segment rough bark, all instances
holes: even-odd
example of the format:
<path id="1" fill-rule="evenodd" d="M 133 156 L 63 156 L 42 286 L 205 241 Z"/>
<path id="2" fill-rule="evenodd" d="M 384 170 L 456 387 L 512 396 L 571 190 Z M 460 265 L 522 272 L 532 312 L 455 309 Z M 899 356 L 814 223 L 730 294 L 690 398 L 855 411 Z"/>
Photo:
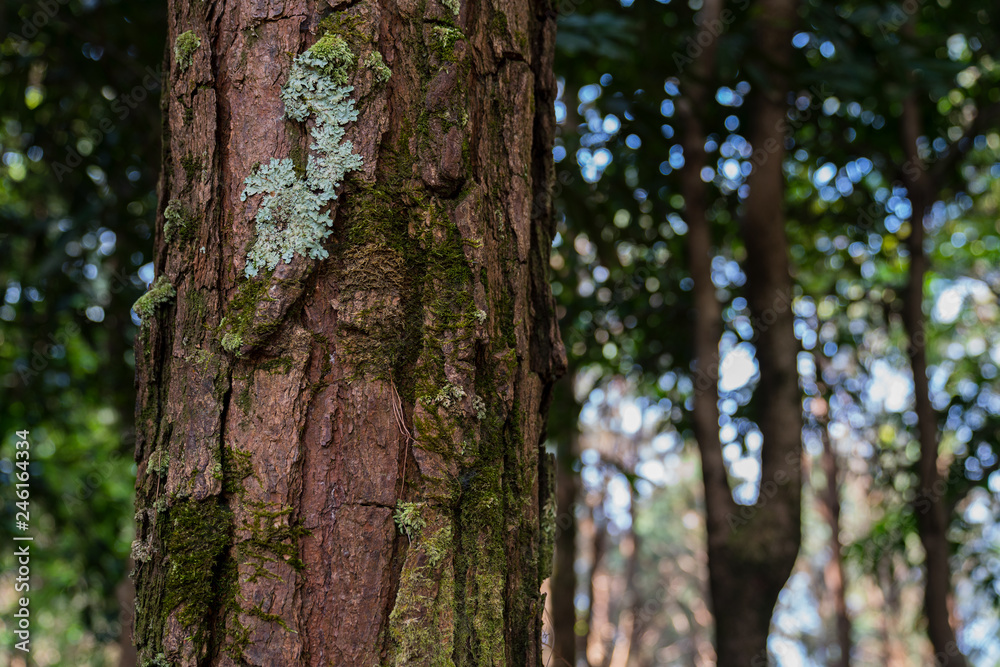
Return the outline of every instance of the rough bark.
<path id="1" fill-rule="evenodd" d="M 685 82 L 687 100 L 680 108 L 685 129 L 682 183 L 689 233 L 688 246 L 694 285 L 696 385 L 693 420 L 700 451 L 705 488 L 710 590 L 715 621 L 716 650 L 719 666 L 766 665 L 766 643 L 774 604 L 792 569 L 801 541 L 801 408 L 796 361 L 797 343 L 792 329 L 791 288 L 783 211 L 783 163 L 792 29 L 797 17 L 795 0 L 763 0 L 756 5 L 756 47 L 751 57 L 766 79 L 755 82 L 751 100 L 750 141 L 755 153 L 742 229 L 748 256 L 746 294 L 756 334 L 755 343 L 760 370 L 759 394 L 761 407 L 758 425 L 763 436 L 761 496 L 753 507 L 739 509 L 733 500 L 719 441 L 718 378 L 721 314 L 711 277 L 712 242 L 705 187 L 699 175 L 706 163 L 705 136 L 698 116 L 711 91 L 710 82 L 714 73 L 715 43 L 709 44 L 692 66 L 690 78 Z M 720 0 L 705 3 L 702 22 L 717 21 L 723 8 Z"/>
<path id="2" fill-rule="evenodd" d="M 936 412 L 931 402 L 927 371 L 925 321 L 923 310 L 924 284 L 928 263 L 924 248 L 924 217 L 935 199 L 937 188 L 918 151 L 918 139 L 923 134 L 919 108 L 920 100 L 915 92 L 904 102 L 901 122 L 901 135 L 906 161 L 901 170 L 911 205 L 910 233 L 905 242 L 909 257 L 909 271 L 903 299 L 903 322 L 908 338 L 908 350 L 912 373 L 920 455 L 917 465 L 919 490 L 914 505 L 920 537 L 925 553 L 925 594 L 924 605 L 928 634 L 935 653 L 936 664 L 946 667 L 963 667 L 967 664 L 957 645 L 955 632 L 950 623 L 951 576 L 947 535 L 949 516 L 943 491 L 945 486 L 938 469 L 938 422 Z"/>
<path id="3" fill-rule="evenodd" d="M 157 234 L 156 270 L 169 283 L 148 306 L 137 344 L 137 644 L 142 664 L 201 665 L 540 665 L 541 583 L 551 565 L 551 471 L 540 447 L 551 384 L 564 365 L 546 274 L 552 227 L 549 195 L 555 85 L 551 67 L 555 17 L 544 1 L 329 3 L 171 2 L 160 219 L 176 225 Z M 296 56 L 320 41 L 351 52 L 323 61 L 349 84 L 358 116 L 344 127 L 363 166 L 346 177 L 329 207 L 332 226 L 324 259 L 295 256 L 248 278 L 248 251 L 261 231 L 254 219 L 267 194 L 241 200 L 246 178 L 274 159 L 291 159 L 296 177 L 314 168 L 319 120 L 292 121 L 281 95 Z"/>

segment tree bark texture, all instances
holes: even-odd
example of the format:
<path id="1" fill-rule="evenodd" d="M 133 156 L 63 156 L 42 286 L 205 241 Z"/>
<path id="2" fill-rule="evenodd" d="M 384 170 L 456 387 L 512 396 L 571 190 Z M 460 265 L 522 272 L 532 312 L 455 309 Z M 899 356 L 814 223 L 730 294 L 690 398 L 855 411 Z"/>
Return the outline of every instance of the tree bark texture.
<path id="1" fill-rule="evenodd" d="M 756 4 L 757 42 L 750 57 L 761 76 L 751 93 L 750 141 L 754 151 L 742 229 L 746 250 L 746 295 L 755 331 L 755 346 L 760 369 L 758 425 L 763 437 L 760 499 L 751 507 L 740 507 L 734 502 L 721 450 L 718 407 L 719 347 L 722 327 L 720 306 L 711 277 L 711 260 L 714 255 L 705 186 L 699 173 L 706 164 L 705 133 L 700 120 L 700 109 L 711 96 L 715 64 L 715 43 L 708 45 L 693 65 L 679 113 L 685 128 L 682 183 L 689 233 L 689 249 L 695 301 L 695 349 L 696 369 L 693 420 L 701 458 L 705 488 L 710 588 L 715 624 L 715 640 L 718 665 L 725 667 L 757 667 L 767 664 L 767 640 L 773 608 L 795 562 L 801 542 L 801 403 L 791 305 L 791 282 L 783 209 L 785 136 L 792 32 L 798 15 L 795 0 L 763 0 Z M 718 21 L 722 8 L 721 0 L 705 2 L 702 24 Z"/>
<path id="2" fill-rule="evenodd" d="M 156 255 L 159 290 L 147 307 L 136 351 L 138 372 L 136 639 L 142 665 L 538 665 L 541 652 L 541 581 L 551 569 L 552 467 L 540 447 L 551 386 L 565 364 L 546 274 L 553 227 L 548 189 L 552 172 L 554 15 L 545 0 L 316 2 L 172 1 L 169 6 L 169 85 L 164 95 L 165 136 Z M 305 54 L 314 56 L 313 72 L 328 83 L 342 77 L 358 115 L 343 125 L 361 166 L 347 175 L 329 204 L 331 233 L 321 242 L 327 258 L 295 255 L 248 276 L 248 252 L 261 233 L 259 213 L 271 192 L 244 198 L 247 178 L 275 160 L 290 160 L 301 187 L 274 208 L 278 235 L 293 233 L 292 209 L 334 184 L 301 180 L 316 169 L 323 117 L 291 118 L 291 69 Z"/>
<path id="3" fill-rule="evenodd" d="M 919 534 L 925 553 L 925 587 L 924 610 L 928 625 L 928 635 L 935 653 L 935 663 L 944 667 L 966 667 L 966 660 L 959 650 L 950 620 L 951 574 L 949 561 L 950 549 L 947 537 L 949 514 L 944 493 L 945 483 L 938 470 L 938 418 L 931 400 L 927 370 L 925 320 L 923 309 L 924 285 L 928 264 L 924 248 L 924 217 L 937 195 L 937 189 L 918 150 L 918 141 L 923 132 L 919 109 L 920 99 L 915 92 L 904 102 L 901 120 L 901 135 L 906 161 L 901 169 L 911 206 L 910 233 L 905 242 L 909 255 L 909 269 L 903 304 L 903 323 L 908 337 L 908 349 L 914 385 L 914 396 L 920 452 L 920 457 L 917 464 L 919 491 L 913 505 Z"/>

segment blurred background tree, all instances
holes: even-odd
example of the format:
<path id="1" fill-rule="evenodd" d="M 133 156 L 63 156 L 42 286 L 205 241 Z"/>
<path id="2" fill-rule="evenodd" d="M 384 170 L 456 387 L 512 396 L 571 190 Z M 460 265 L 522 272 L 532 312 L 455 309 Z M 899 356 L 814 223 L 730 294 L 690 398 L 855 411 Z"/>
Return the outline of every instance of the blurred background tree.
<path id="1" fill-rule="evenodd" d="M 135 332 L 130 306 L 144 289 L 143 273 L 151 258 L 160 144 L 160 63 L 163 55 L 165 7 L 160 3 L 106 0 L 4 3 L 0 12 L 0 285 L 4 291 L 0 312 L 0 422 L 4 436 L 0 476 L 3 482 L 1 539 L 10 545 L 15 511 L 11 476 L 15 430 L 30 429 L 32 444 L 32 522 L 36 557 L 32 561 L 33 659 L 40 665 L 88 665 L 129 664 L 129 606 L 129 554 L 133 533 L 134 462 L 132 429 L 134 405 L 132 340 Z M 8 621 L 14 600 L 12 550 L 3 549 L 0 602 L 4 615 L 0 661 L 12 665 L 12 633 Z"/>
<path id="2" fill-rule="evenodd" d="M 779 665 L 932 664 L 933 654 L 925 605 L 927 535 L 944 542 L 945 582 L 955 596 L 946 618 L 969 665 L 1000 665 L 1000 535 L 996 523 L 1000 486 L 1000 342 L 998 338 L 1000 162 L 997 7 L 984 1 L 818 2 L 800 3 L 788 76 L 783 198 L 803 420 L 802 546 L 772 616 L 767 657 Z M 556 569 L 549 583 L 550 665 L 714 665 L 703 484 L 692 416 L 696 392 L 710 390 L 695 371 L 695 283 L 690 260 L 691 200 L 683 179 L 697 158 L 710 251 L 709 274 L 718 308 L 718 438 L 738 520 L 769 488 L 761 475 L 761 372 L 746 286 L 748 249 L 741 231 L 754 161 L 752 100 L 768 74 L 754 58 L 756 2 L 738 0 L 720 5 L 715 22 L 706 20 L 708 0 L 565 0 L 560 4 L 557 196 L 562 217 L 550 267 L 571 368 L 552 405 L 549 438 L 561 464 Z M 0 309 L 3 539 L 9 542 L 14 510 L 11 483 L 14 430 L 32 429 L 37 591 L 33 596 L 37 664 L 112 665 L 130 657 L 121 647 L 132 522 L 132 303 L 148 281 L 159 164 L 159 70 L 163 52 L 163 5 L 129 0 L 40 1 L 0 9 L 0 276 L 4 297 Z M 1 661 L 11 660 L 12 560 L 3 552 Z M 919 405 L 912 375 L 914 340 L 924 346 L 928 400 Z M 925 526 L 928 502 L 940 508 L 944 524 Z M 704 138 L 693 145 L 687 130 L 694 118 Z M 699 71 L 706 48 L 715 50 L 714 64 Z M 926 255 L 926 267 L 915 272 L 914 255 Z"/>

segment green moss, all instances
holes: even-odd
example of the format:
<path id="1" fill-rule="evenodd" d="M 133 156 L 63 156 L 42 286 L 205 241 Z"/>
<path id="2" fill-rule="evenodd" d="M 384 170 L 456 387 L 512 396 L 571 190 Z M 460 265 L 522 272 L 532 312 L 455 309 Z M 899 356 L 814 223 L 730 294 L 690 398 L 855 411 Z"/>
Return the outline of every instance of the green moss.
<path id="1" fill-rule="evenodd" d="M 168 303 L 176 297 L 176 290 L 165 276 L 158 276 L 146 293 L 143 294 L 133 305 L 133 310 L 144 320 L 150 319 L 154 316 L 156 309 L 163 305 Z"/>
<path id="2" fill-rule="evenodd" d="M 412 364 L 419 349 L 423 322 L 419 278 L 423 273 L 424 258 L 418 239 L 411 235 L 410 227 L 418 222 L 410 204 L 412 197 L 408 191 L 388 184 L 379 186 L 363 185 L 345 201 L 344 219 L 348 222 L 336 262 L 345 269 L 338 277 L 342 298 L 363 300 L 367 306 L 349 319 L 340 322 L 338 351 L 343 350 L 343 359 L 354 367 L 356 374 L 367 374 L 388 380 L 403 368 Z M 403 396 L 409 390 L 406 381 L 396 385 Z"/>
<path id="3" fill-rule="evenodd" d="M 226 332 L 222 337 L 220 341 L 221 346 L 227 351 L 234 354 L 238 354 L 243 343 L 242 334 L 231 332 Z"/>
<path id="4" fill-rule="evenodd" d="M 202 176 L 204 169 L 204 162 L 202 157 L 191 154 L 187 154 L 181 158 L 181 165 L 185 172 L 188 185 L 192 184 Z"/>
<path id="5" fill-rule="evenodd" d="M 506 15 L 503 11 L 496 10 L 493 15 L 489 28 L 491 33 L 502 40 L 506 39 L 508 35 L 508 20 Z"/>
<path id="6" fill-rule="evenodd" d="M 158 653 L 153 659 L 145 659 L 142 663 L 142 667 L 172 667 L 172 663 L 168 661 L 163 653 Z"/>
<path id="7" fill-rule="evenodd" d="M 232 513 L 218 502 L 218 498 L 212 497 L 203 501 L 186 500 L 171 507 L 169 514 L 170 527 L 166 542 L 167 551 L 164 611 L 168 615 L 176 610 L 178 621 L 191 632 L 191 638 L 199 648 L 205 646 L 210 615 L 219 598 L 215 571 L 220 559 L 231 542 L 233 526 Z"/>
<path id="8" fill-rule="evenodd" d="M 199 348 L 193 351 L 184 359 L 187 361 L 198 366 L 203 370 L 208 370 L 212 363 L 215 357 L 210 351 Z"/>
<path id="9" fill-rule="evenodd" d="M 223 485 L 224 491 L 228 493 L 241 493 L 243 489 L 243 481 L 254 474 L 252 465 L 251 454 L 247 451 L 235 448 L 225 447 L 222 453 Z"/>
<path id="10" fill-rule="evenodd" d="M 258 370 L 272 374 L 288 374 L 294 364 L 294 360 L 290 357 L 285 356 L 279 358 L 268 360 L 259 364 L 256 368 Z"/>
<path id="11" fill-rule="evenodd" d="M 393 516 L 399 530 L 411 540 L 415 539 L 420 533 L 426 524 L 421 515 L 421 511 L 423 507 L 423 503 L 411 503 L 398 501 Z"/>
<path id="12" fill-rule="evenodd" d="M 356 59 L 346 41 L 341 37 L 332 33 L 326 33 L 306 53 L 323 62 L 322 71 L 340 86 L 347 86 L 350 72 Z"/>
<path id="13" fill-rule="evenodd" d="M 454 564 L 451 558 L 453 537 L 451 523 L 442 507 L 425 506 L 424 510 L 431 524 L 420 530 L 421 535 L 415 533 L 406 554 L 396 598 L 390 617 L 390 635 L 393 641 L 393 654 L 390 663 L 399 667 L 416 664 L 449 667 L 455 665 L 452 656 L 454 652 L 453 632 L 455 617 L 455 589 Z M 431 531 L 430 525 L 435 528 L 428 538 L 422 536 Z"/>
<path id="14" fill-rule="evenodd" d="M 322 34 L 329 34 L 339 36 L 347 42 L 349 48 L 356 52 L 361 50 L 361 47 L 371 41 L 371 34 L 366 32 L 364 19 L 360 14 L 341 12 L 334 12 L 321 20 L 318 26 L 318 32 Z"/>
<path id="15" fill-rule="evenodd" d="M 276 301 L 267 293 L 271 283 L 268 275 L 261 278 L 249 279 L 240 284 L 236 294 L 227 306 L 225 315 L 219 326 L 220 344 L 227 351 L 236 355 L 244 345 L 256 345 L 271 335 L 279 323 L 268 319 L 257 319 L 257 314 L 264 303 Z"/>
<path id="16" fill-rule="evenodd" d="M 466 35 L 458 28 L 434 25 L 433 29 L 436 40 L 436 44 L 431 49 L 434 54 L 443 61 L 454 61 L 454 45 L 460 40 L 464 40 Z"/>
<path id="17" fill-rule="evenodd" d="M 170 461 L 170 454 L 165 448 L 161 447 L 153 451 L 147 461 L 147 471 L 160 475 L 167 475 Z"/>
<path id="18" fill-rule="evenodd" d="M 194 32 L 189 30 L 181 34 L 175 39 L 174 50 L 175 59 L 179 68 L 183 72 L 193 63 L 193 54 L 201 45 L 201 40 Z"/>
<path id="19" fill-rule="evenodd" d="M 194 236 L 197 226 L 197 218 L 190 213 L 177 199 L 171 199 L 164 211 L 164 224 L 163 228 L 164 238 L 168 244 L 177 240 L 188 241 Z"/>
<path id="20" fill-rule="evenodd" d="M 428 557 L 428 562 L 430 566 L 435 567 L 448 556 L 453 553 L 453 538 L 451 525 L 449 524 L 436 532 L 425 541 L 424 549 Z"/>
<path id="21" fill-rule="evenodd" d="M 377 82 L 383 84 L 387 82 L 390 78 L 392 73 L 388 66 L 385 63 L 381 53 L 378 51 L 373 51 L 364 62 L 364 66 L 372 71 Z"/>
<path id="22" fill-rule="evenodd" d="M 289 520 L 293 509 L 288 506 L 281 507 L 259 502 L 250 502 L 244 505 L 250 509 L 250 521 L 240 527 L 240 531 L 249 531 L 249 537 L 239 543 L 237 548 L 242 562 L 250 565 L 255 569 L 246 581 L 252 582 L 262 578 L 276 579 L 278 577 L 266 568 L 267 563 L 285 562 L 298 572 L 306 566 L 299 556 L 299 540 L 310 532 L 298 521 Z"/>

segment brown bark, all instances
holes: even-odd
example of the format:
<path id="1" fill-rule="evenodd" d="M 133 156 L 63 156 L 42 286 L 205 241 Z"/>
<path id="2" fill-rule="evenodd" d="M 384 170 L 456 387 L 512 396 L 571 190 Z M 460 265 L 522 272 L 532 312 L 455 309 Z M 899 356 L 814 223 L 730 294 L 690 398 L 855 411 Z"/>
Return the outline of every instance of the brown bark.
<path id="1" fill-rule="evenodd" d="M 575 599 L 577 582 L 575 571 L 577 527 L 575 512 L 579 491 L 578 474 L 572 469 L 576 456 L 576 427 L 572 429 L 572 437 L 564 437 L 558 441 L 556 454 L 557 474 L 556 484 L 557 508 L 554 565 L 551 581 L 552 599 L 552 623 L 554 639 L 552 664 L 571 667 L 576 666 L 576 646 L 578 639 L 575 629 L 576 621 Z"/>
<path id="2" fill-rule="evenodd" d="M 135 590 L 134 585 L 129 577 L 121 581 L 114 592 L 120 608 L 119 620 L 121 627 L 118 643 L 120 650 L 117 667 L 136 667 L 138 663 L 137 653 L 135 649 L 132 634 L 132 629 L 134 617 L 134 606 Z"/>
<path id="3" fill-rule="evenodd" d="M 924 610 L 928 625 L 928 633 L 938 664 L 944 667 L 963 667 L 967 664 L 957 645 L 955 632 L 950 623 L 951 578 L 947 533 L 949 518 L 943 491 L 945 486 L 938 469 L 938 424 L 936 412 L 931 402 L 927 372 L 925 322 L 923 311 L 924 284 L 928 263 L 924 250 L 924 217 L 935 199 L 937 190 L 918 151 L 918 139 L 923 133 L 917 93 L 913 93 L 904 102 L 901 123 L 901 137 L 906 158 L 902 173 L 912 210 L 909 235 L 906 240 L 910 264 L 903 302 L 903 322 L 908 338 L 908 349 L 914 385 L 915 408 L 920 449 L 920 457 L 917 465 L 919 490 L 914 505 L 920 538 L 925 551 L 925 591 Z"/>
<path id="4" fill-rule="evenodd" d="M 841 667 L 848 667 L 851 663 L 851 623 L 846 604 L 846 584 L 842 553 L 842 545 L 839 534 L 840 530 L 840 512 L 839 489 L 837 481 L 838 466 L 829 435 L 824 424 L 823 431 L 823 444 L 822 465 L 826 479 L 823 502 L 827 522 L 830 530 L 829 547 L 831 554 L 824 573 L 825 587 L 828 595 L 833 596 L 836 620 L 836 633 L 839 656 L 832 664 Z"/>
<path id="5" fill-rule="evenodd" d="M 461 3 L 205 3 L 177 0 L 170 3 L 169 88 L 164 95 L 166 123 L 161 208 L 186 212 L 184 235 L 157 234 L 156 269 L 175 290 L 145 319 L 137 344 L 137 614 L 135 636 L 141 661 L 165 660 L 173 665 L 540 665 L 541 583 L 552 560 L 542 508 L 550 501 L 550 464 L 540 449 L 551 383 L 565 365 L 545 273 L 552 232 L 549 189 L 555 84 L 551 69 L 555 17 L 544 1 L 510 0 L 485 5 Z M 346 178 L 330 208 L 332 234 L 323 243 L 330 257 L 320 260 L 299 255 L 252 279 L 243 275 L 262 197 L 239 198 L 256 164 L 289 157 L 301 171 L 314 141 L 315 123 L 287 120 L 281 94 L 294 58 L 326 34 L 341 38 L 354 56 L 346 72 L 358 114 L 345 130 L 364 166 Z M 200 39 L 186 68 L 174 41 L 189 30 Z M 375 51 L 392 71 L 388 82 L 377 79 Z"/>
<path id="6" fill-rule="evenodd" d="M 710 44 L 693 64 L 680 110 L 685 129 L 683 182 L 692 278 L 694 282 L 696 385 L 693 418 L 705 483 L 710 589 L 716 624 L 716 648 L 719 666 L 766 665 L 766 643 L 774 604 L 792 569 L 801 541 L 801 414 L 792 313 L 790 308 L 791 288 L 782 206 L 784 183 L 782 168 L 789 83 L 786 75 L 791 59 L 791 39 L 797 6 L 794 0 L 763 0 L 757 4 L 756 50 L 752 57 L 768 79 L 753 84 L 750 142 L 755 152 L 742 230 L 748 256 L 746 293 L 757 336 L 755 342 L 760 369 L 759 395 L 763 397 L 758 425 L 763 436 L 761 489 L 774 490 L 751 507 L 738 510 L 731 494 L 719 440 L 718 375 L 721 314 L 711 277 L 712 242 L 706 203 L 706 191 L 699 174 L 706 164 L 704 131 L 699 120 L 700 110 L 707 100 L 714 71 L 715 43 Z M 723 8 L 721 0 L 704 3 L 703 22 L 717 21 Z"/>
<path id="7" fill-rule="evenodd" d="M 606 522 L 602 517 L 605 497 L 602 490 L 594 505 L 590 507 L 591 545 L 591 566 L 588 573 L 587 588 L 588 609 L 586 615 L 586 631 L 581 640 L 582 651 L 586 657 L 588 664 L 601 664 L 604 655 L 600 632 L 607 618 L 607 593 L 600 595 L 596 584 L 607 547 L 607 537 Z M 595 654 L 602 660 L 594 660 Z"/>
<path id="8" fill-rule="evenodd" d="M 851 663 L 851 623 L 846 602 L 846 582 L 842 551 L 843 547 L 840 537 L 841 521 L 840 488 L 838 478 L 839 465 L 829 432 L 830 408 L 827 383 L 822 379 L 829 361 L 820 349 L 813 355 L 816 362 L 818 379 L 817 384 L 819 396 L 813 400 L 817 406 L 812 411 L 820 431 L 823 448 L 821 464 L 825 479 L 825 488 L 818 494 L 820 511 L 826 520 L 830 533 L 828 545 L 830 557 L 824 571 L 825 593 L 832 598 L 836 623 L 836 633 L 839 656 L 830 666 L 849 667 Z"/>

